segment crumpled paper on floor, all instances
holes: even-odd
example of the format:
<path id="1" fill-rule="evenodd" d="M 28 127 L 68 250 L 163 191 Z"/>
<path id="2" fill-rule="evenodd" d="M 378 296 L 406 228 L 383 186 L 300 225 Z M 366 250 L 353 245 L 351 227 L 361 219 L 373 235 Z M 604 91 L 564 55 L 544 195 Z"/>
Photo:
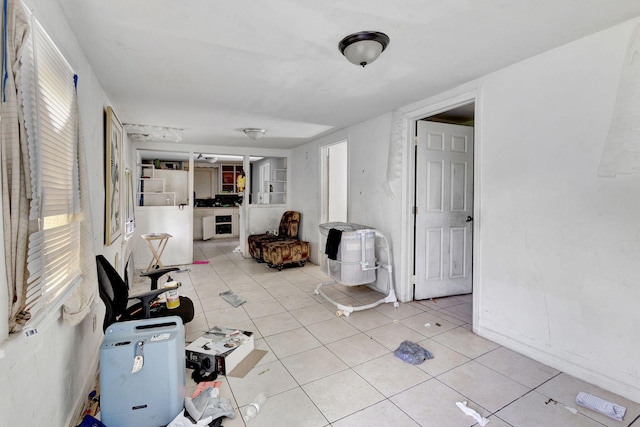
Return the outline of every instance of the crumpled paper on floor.
<path id="1" fill-rule="evenodd" d="M 483 417 L 473 409 L 467 407 L 467 403 L 468 402 L 465 401 L 461 402 L 456 402 L 456 404 L 465 414 L 470 416 L 474 418 L 479 424 L 480 426 L 484 426 L 489 423 L 489 419 Z"/>
<path id="2" fill-rule="evenodd" d="M 619 421 L 623 421 L 623 418 L 626 412 L 626 407 L 610 402 L 585 392 L 580 392 L 576 397 L 576 403 L 581 406 L 588 408 L 610 417 Z"/>

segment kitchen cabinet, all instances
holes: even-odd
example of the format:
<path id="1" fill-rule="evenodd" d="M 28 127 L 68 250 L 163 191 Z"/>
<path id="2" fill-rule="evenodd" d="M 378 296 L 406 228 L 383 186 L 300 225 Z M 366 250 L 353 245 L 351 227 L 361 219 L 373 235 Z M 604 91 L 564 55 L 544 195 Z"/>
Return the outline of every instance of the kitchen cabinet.
<path id="1" fill-rule="evenodd" d="M 194 190 L 196 199 L 203 199 L 214 198 L 219 191 L 219 167 L 196 167 L 194 170 Z"/>
<path id="2" fill-rule="evenodd" d="M 242 174 L 243 170 L 243 166 L 240 164 L 222 164 L 220 167 L 220 193 L 238 193 L 237 188 L 237 177 Z"/>
<path id="3" fill-rule="evenodd" d="M 213 238 L 235 237 L 239 236 L 239 208 L 235 207 L 227 208 L 194 208 L 194 223 L 193 240 L 206 240 Z"/>

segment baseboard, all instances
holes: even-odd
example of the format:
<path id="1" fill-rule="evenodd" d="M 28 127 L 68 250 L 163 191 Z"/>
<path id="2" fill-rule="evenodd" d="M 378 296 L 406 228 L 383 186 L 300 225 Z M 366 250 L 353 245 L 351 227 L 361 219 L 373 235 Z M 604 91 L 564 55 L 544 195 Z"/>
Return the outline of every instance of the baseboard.
<path id="1" fill-rule="evenodd" d="M 477 334 L 482 337 L 490 340 L 507 348 L 565 373 L 631 400 L 635 402 L 640 402 L 640 389 L 631 385 L 613 379 L 591 369 L 580 366 L 573 361 L 561 358 L 551 353 L 527 345 L 501 333 L 485 327 L 479 326 L 477 330 Z"/>

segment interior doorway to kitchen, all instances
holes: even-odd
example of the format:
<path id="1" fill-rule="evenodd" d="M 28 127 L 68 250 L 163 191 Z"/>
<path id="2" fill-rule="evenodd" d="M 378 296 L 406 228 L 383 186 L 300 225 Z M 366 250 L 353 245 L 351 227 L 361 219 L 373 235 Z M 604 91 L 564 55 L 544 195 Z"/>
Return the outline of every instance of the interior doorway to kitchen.
<path id="1" fill-rule="evenodd" d="M 321 223 L 332 222 L 347 222 L 348 170 L 348 142 L 345 140 L 332 144 L 326 145 L 322 147 L 322 217 Z"/>

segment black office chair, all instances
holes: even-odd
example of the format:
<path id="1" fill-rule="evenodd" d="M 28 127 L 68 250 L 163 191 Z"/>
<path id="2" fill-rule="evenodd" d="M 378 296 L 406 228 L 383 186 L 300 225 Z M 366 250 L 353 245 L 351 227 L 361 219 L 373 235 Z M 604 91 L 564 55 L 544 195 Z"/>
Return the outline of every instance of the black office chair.
<path id="1" fill-rule="evenodd" d="M 147 292 L 130 296 L 127 285 L 113 267 L 102 254 L 96 256 L 100 296 L 106 307 L 106 312 L 102 330 L 106 331 L 107 327 L 115 322 L 147 318 L 171 316 L 179 316 L 185 325 L 194 318 L 194 306 L 192 300 L 186 297 L 180 296 L 180 304 L 178 308 L 168 309 L 165 302 L 160 302 L 157 296 L 172 288 L 153 289 Z M 153 269 L 152 286 L 157 288 L 157 280 L 162 275 L 179 269 L 175 268 Z M 139 302 L 128 307 L 128 301 L 136 298 Z M 150 274 L 142 274 L 148 276 Z"/>

